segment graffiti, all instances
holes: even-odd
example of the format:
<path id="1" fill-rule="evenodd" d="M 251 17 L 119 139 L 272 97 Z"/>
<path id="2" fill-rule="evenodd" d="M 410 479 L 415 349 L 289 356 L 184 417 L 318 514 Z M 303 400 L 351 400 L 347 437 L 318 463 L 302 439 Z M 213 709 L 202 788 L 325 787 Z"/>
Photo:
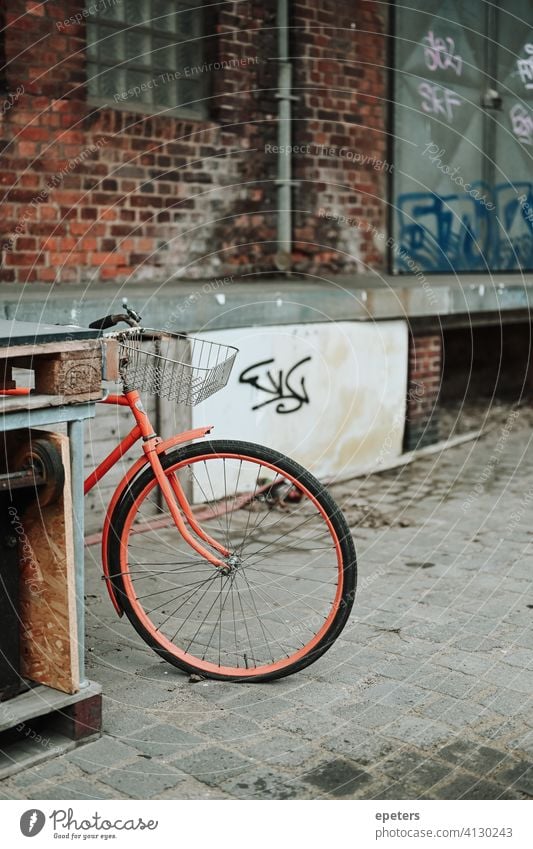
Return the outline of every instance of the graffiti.
<path id="1" fill-rule="evenodd" d="M 281 368 L 275 375 L 269 368 L 264 375 L 259 374 L 260 367 L 269 366 L 274 363 L 274 358 L 258 362 L 243 370 L 239 377 L 239 383 L 251 385 L 257 390 L 272 396 L 266 400 L 253 406 L 254 411 L 273 403 L 277 403 L 276 410 L 277 414 L 289 414 L 297 411 L 305 404 L 309 404 L 309 399 L 305 385 L 305 376 L 301 377 L 299 383 L 296 388 L 291 382 L 292 379 L 296 380 L 295 373 L 303 364 L 311 360 L 310 355 L 298 361 L 284 374 Z M 263 383 L 259 382 L 263 379 Z"/>
<path id="2" fill-rule="evenodd" d="M 512 129 L 513 134 L 522 142 L 529 145 L 533 145 L 533 116 L 530 110 L 525 106 L 519 103 L 515 103 L 509 112 Z"/>
<path id="3" fill-rule="evenodd" d="M 460 55 L 455 54 L 455 42 L 451 37 L 441 38 L 436 37 L 431 29 L 422 40 L 424 48 L 424 60 L 427 67 L 430 71 L 453 69 L 458 76 L 462 74 L 463 60 Z"/>
<path id="4" fill-rule="evenodd" d="M 462 102 L 458 94 L 447 88 L 427 82 L 422 82 L 418 88 L 419 93 L 422 98 L 421 107 L 424 112 L 444 116 L 448 122 L 452 122 L 454 118 L 454 107 L 460 106 Z"/>
<path id="5" fill-rule="evenodd" d="M 527 43 L 523 48 L 525 53 L 528 54 L 528 58 L 524 59 L 517 59 L 516 63 L 519 76 L 526 89 L 530 90 L 533 89 L 533 44 Z"/>
<path id="6" fill-rule="evenodd" d="M 490 206 L 474 197 L 472 191 L 440 196 L 433 192 L 407 193 L 398 197 L 399 242 L 404 253 L 426 271 L 452 272 L 456 271 L 533 269 L 533 222 L 526 212 L 533 204 L 533 183 L 525 182 L 511 184 L 505 183 L 492 187 L 479 181 L 470 185 L 478 187 L 480 196 L 493 199 Z M 399 270 L 405 272 L 409 270 L 400 253 L 398 260 Z"/>

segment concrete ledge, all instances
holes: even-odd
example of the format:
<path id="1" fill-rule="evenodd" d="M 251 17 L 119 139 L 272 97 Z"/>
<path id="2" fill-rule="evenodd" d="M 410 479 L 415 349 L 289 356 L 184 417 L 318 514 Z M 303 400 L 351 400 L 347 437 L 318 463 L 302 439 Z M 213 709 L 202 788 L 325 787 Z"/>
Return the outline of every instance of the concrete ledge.
<path id="1" fill-rule="evenodd" d="M 485 323 L 488 317 L 502 317 L 502 321 L 528 320 L 533 303 L 533 275 L 509 274 L 477 275 L 434 275 L 421 278 L 413 275 L 391 276 L 375 272 L 349 277 L 337 277 L 330 280 L 291 276 L 284 279 L 274 275 L 252 278 L 223 277 L 204 281 L 174 280 L 160 283 L 92 284 L 85 286 L 63 284 L 51 286 L 34 284 L 23 287 L 3 285 L 0 297 L 0 317 L 84 325 L 105 314 L 120 311 L 122 296 L 126 294 L 131 305 L 139 311 L 146 325 L 186 331 L 208 328 L 219 329 L 254 325 L 289 324 L 342 320 L 369 321 L 401 318 L 420 323 L 431 322 L 451 326 L 464 322 Z"/>

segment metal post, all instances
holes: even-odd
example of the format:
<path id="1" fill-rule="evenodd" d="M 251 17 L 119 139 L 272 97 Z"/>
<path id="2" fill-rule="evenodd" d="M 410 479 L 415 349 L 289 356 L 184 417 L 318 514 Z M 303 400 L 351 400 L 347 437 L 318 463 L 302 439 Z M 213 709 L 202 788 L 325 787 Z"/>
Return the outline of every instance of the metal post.
<path id="1" fill-rule="evenodd" d="M 86 687 L 88 683 L 85 674 L 85 612 L 84 591 L 85 587 L 84 574 L 84 465 L 83 461 L 84 439 L 84 423 L 82 419 L 68 422 L 68 432 L 70 443 L 71 479 L 73 522 L 73 538 L 75 569 L 75 583 L 78 647 L 80 687 Z"/>
<path id="2" fill-rule="evenodd" d="M 278 191 L 277 241 L 278 248 L 277 263 L 280 269 L 289 271 L 292 248 L 292 180 L 291 127 L 292 117 L 291 113 L 292 89 L 292 67 L 289 57 L 289 11 L 288 0 L 278 0 L 277 13 L 278 47 L 278 87 L 277 98 L 279 102 L 278 113 L 278 177 L 276 183 Z"/>

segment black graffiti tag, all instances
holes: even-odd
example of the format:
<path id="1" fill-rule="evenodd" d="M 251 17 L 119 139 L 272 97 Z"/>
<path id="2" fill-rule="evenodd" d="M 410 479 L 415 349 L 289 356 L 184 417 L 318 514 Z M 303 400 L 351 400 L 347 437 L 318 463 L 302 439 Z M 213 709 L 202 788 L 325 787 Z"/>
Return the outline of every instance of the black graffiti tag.
<path id="1" fill-rule="evenodd" d="M 277 403 L 276 410 L 277 414 L 289 414 L 297 411 L 305 404 L 309 404 L 309 399 L 305 385 L 305 376 L 300 377 L 299 384 L 295 376 L 296 388 L 291 382 L 296 370 L 306 362 L 310 361 L 312 357 L 308 356 L 295 363 L 285 374 L 280 368 L 275 375 L 269 368 L 264 376 L 258 373 L 261 366 L 269 366 L 274 363 L 274 358 L 257 362 L 241 372 L 238 383 L 248 384 L 260 391 L 272 396 L 272 397 L 251 407 L 254 411 L 270 404 Z M 263 384 L 259 383 L 264 378 Z"/>

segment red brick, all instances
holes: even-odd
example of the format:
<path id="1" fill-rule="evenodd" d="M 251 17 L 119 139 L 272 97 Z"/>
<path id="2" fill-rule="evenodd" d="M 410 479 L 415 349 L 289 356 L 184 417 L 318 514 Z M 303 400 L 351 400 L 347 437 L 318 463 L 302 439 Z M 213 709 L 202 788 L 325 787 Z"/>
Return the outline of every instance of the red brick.
<path id="1" fill-rule="evenodd" d="M 91 265 L 126 265 L 126 259 L 124 255 L 116 253 L 94 252 L 91 256 Z"/>

